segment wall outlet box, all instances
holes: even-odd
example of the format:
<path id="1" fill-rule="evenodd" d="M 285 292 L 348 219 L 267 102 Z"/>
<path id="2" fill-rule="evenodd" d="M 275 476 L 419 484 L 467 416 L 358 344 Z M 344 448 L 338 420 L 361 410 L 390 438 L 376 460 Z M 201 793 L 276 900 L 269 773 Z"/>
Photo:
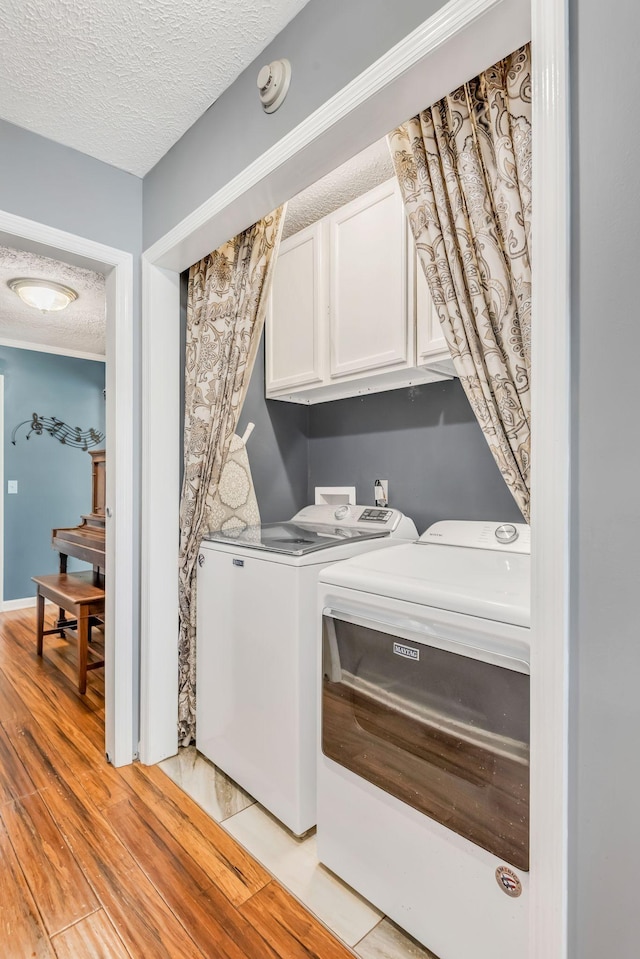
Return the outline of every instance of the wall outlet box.
<path id="1" fill-rule="evenodd" d="M 374 484 L 374 503 L 378 506 L 387 507 L 389 500 L 389 482 L 385 479 L 377 479 Z"/>
<path id="2" fill-rule="evenodd" d="M 8 494 L 18 494 L 18 480 L 8 480 L 7 485 L 7 490 Z"/>

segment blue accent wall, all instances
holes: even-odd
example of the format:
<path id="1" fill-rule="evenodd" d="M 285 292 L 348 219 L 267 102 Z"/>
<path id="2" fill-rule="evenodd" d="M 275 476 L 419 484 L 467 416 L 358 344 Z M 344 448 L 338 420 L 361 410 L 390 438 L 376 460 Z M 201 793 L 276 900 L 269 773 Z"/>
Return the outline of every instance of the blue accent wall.
<path id="1" fill-rule="evenodd" d="M 4 377 L 4 600 L 19 599 L 36 594 L 31 576 L 57 572 L 59 558 L 50 545 L 52 527 L 76 526 L 83 515 L 91 511 L 91 459 L 88 452 L 65 445 L 45 434 L 27 439 L 28 425 L 17 432 L 15 447 L 11 442 L 11 434 L 16 425 L 36 412 L 42 416 L 55 416 L 71 426 L 92 427 L 105 432 L 105 365 L 100 362 L 0 346 L 0 372 Z M 7 495 L 8 480 L 18 480 L 18 494 Z M 83 564 L 70 560 L 68 568 L 86 568 Z"/>

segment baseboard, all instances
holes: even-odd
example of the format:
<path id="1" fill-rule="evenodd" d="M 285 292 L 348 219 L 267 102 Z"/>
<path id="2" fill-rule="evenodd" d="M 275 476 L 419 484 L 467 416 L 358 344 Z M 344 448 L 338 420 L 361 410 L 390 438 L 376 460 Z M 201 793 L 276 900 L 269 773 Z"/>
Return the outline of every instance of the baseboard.
<path id="1" fill-rule="evenodd" d="M 19 599 L 7 600 L 2 603 L 0 608 L 2 612 L 10 611 L 28 608 L 35 608 L 36 602 L 36 596 Z M 46 600 L 45 600 L 45 605 L 55 605 Z"/>

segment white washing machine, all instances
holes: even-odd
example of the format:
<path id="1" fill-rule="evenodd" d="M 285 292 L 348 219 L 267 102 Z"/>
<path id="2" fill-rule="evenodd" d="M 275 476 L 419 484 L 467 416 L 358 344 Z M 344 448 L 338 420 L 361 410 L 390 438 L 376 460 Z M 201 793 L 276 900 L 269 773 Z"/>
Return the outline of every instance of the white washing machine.
<path id="1" fill-rule="evenodd" d="M 318 852 L 321 861 L 442 959 L 511 959 L 528 953 L 529 788 L 529 681 L 530 533 L 528 525 L 446 522 L 433 524 L 417 543 L 396 546 L 382 553 L 358 557 L 322 571 L 318 590 L 322 619 L 321 744 L 318 773 Z"/>
<path id="2" fill-rule="evenodd" d="M 197 667 L 196 746 L 298 836 L 316 824 L 316 764 L 318 676 L 317 653 L 317 583 L 320 569 L 363 552 L 376 551 L 418 536 L 414 523 L 396 509 L 352 506 L 312 505 L 299 512 L 288 522 L 211 533 L 201 543 L 197 584 Z"/>

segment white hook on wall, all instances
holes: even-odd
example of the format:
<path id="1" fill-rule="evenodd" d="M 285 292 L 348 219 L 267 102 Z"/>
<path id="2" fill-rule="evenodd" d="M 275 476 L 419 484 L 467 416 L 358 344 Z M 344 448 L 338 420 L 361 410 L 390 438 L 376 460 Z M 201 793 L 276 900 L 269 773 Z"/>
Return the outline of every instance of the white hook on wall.
<path id="1" fill-rule="evenodd" d="M 249 438 L 255 427 L 255 425 L 253 422 L 249 422 L 246 427 L 246 428 L 242 437 L 242 442 L 246 445 Z"/>

